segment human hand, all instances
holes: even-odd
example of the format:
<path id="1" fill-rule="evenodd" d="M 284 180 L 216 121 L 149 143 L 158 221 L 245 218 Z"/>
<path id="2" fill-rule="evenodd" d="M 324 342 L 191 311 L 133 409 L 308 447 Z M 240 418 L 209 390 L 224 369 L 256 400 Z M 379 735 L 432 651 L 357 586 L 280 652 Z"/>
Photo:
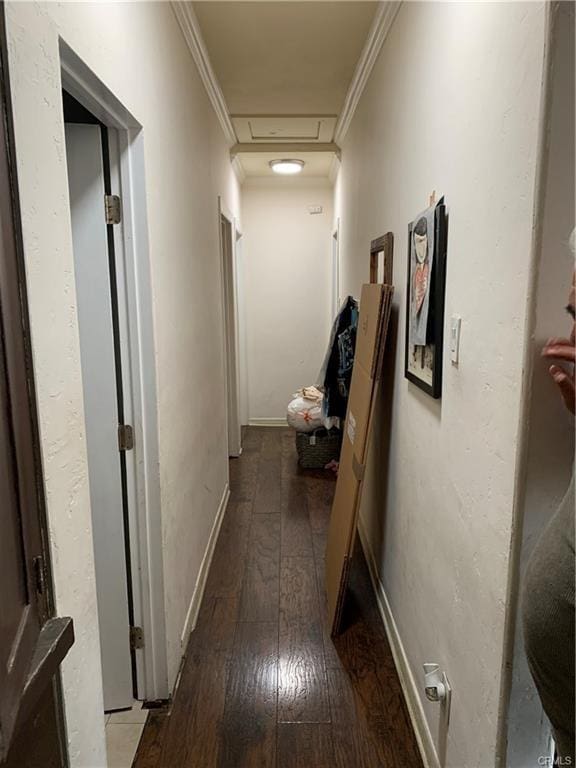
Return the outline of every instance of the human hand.
<path id="1" fill-rule="evenodd" d="M 575 415 L 576 407 L 576 389 L 574 367 L 576 363 L 576 347 L 573 340 L 564 338 L 550 338 L 542 351 L 542 356 L 546 359 L 552 361 L 557 361 L 549 367 L 549 372 L 553 380 L 558 388 L 566 406 L 571 413 Z M 568 363 L 568 370 L 563 366 Z M 561 361 L 562 365 L 556 363 Z"/>

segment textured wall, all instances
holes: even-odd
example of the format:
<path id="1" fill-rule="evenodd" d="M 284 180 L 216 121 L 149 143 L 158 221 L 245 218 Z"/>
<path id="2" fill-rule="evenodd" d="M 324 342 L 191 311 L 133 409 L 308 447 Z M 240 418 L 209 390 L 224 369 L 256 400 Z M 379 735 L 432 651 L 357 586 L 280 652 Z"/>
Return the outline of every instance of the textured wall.
<path id="1" fill-rule="evenodd" d="M 59 34 L 143 125 L 157 369 L 164 574 L 169 684 L 173 685 L 181 654 L 180 639 L 199 568 L 227 478 L 217 195 L 222 195 L 228 208 L 239 214 L 239 191 L 233 176 L 221 132 L 169 3 L 12 3 L 8 4 L 8 30 L 25 250 L 44 468 L 58 613 L 73 616 L 77 640 L 62 669 L 72 768 L 101 768 L 105 763 L 99 652 L 77 324 L 61 100 L 58 42 Z"/>
<path id="2" fill-rule="evenodd" d="M 506 595 L 523 367 L 523 344 L 526 325 L 546 10 L 542 3 L 403 3 L 363 95 L 344 145 L 335 205 L 341 223 L 343 292 L 359 293 L 361 283 L 368 279 L 367 249 L 371 238 L 393 230 L 395 292 L 393 334 L 398 338 L 377 415 L 361 515 L 433 738 L 437 737 L 438 707 L 424 699 L 421 663 L 435 660 L 445 669 L 454 688 L 446 764 L 454 768 L 494 766 L 503 645 Z M 452 313 L 462 315 L 460 365 L 453 367 L 445 348 L 443 399 L 437 403 L 403 378 L 407 224 L 427 203 L 431 190 L 445 195 L 449 210 L 446 328 Z"/>
<path id="3" fill-rule="evenodd" d="M 315 384 L 328 344 L 331 319 L 331 292 L 332 190 L 326 181 L 311 179 L 252 180 L 244 185 L 242 200 L 244 233 L 243 244 L 248 373 L 249 419 L 283 419 L 292 394 L 300 387 Z M 323 213 L 310 215 L 308 206 L 323 206 Z"/>

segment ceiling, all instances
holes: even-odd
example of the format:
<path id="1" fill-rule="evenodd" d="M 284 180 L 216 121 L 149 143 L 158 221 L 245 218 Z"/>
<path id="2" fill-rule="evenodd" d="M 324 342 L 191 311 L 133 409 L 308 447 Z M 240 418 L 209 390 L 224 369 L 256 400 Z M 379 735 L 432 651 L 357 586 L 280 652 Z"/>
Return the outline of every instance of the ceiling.
<path id="1" fill-rule="evenodd" d="M 232 115 L 324 115 L 337 115 L 342 107 L 349 84 L 372 22 L 377 5 L 373 2 L 195 2 L 194 8 L 209 55 L 229 110 Z"/>
<path id="2" fill-rule="evenodd" d="M 204 0 L 193 5 L 201 36 L 225 102 L 238 143 L 233 153 L 239 161 L 243 173 L 250 176 L 273 175 L 267 161 L 276 157 L 295 156 L 304 158 L 297 144 L 306 144 L 307 164 L 306 175 L 328 176 L 337 148 L 333 144 L 335 127 L 358 63 L 370 32 L 379 3 L 359 1 L 268 1 L 246 2 L 242 0 L 217 2 Z M 263 153 L 251 153 L 251 145 L 258 144 L 257 149 L 274 142 L 283 144 L 281 153 L 265 158 Z M 314 145 L 318 145 L 318 158 L 313 160 Z M 294 152 L 286 152 L 287 145 L 294 145 Z"/>

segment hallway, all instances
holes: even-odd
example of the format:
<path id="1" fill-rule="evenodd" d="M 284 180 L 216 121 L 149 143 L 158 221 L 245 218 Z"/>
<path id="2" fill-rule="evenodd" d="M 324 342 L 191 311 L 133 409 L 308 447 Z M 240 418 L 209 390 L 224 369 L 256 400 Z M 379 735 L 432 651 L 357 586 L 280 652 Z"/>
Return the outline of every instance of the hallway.
<path id="1" fill-rule="evenodd" d="M 192 635 L 170 714 L 152 709 L 133 768 L 195 768 L 259 766 L 286 768 L 386 768 L 396 766 L 415 768 L 422 765 L 391 654 L 372 591 L 369 574 L 359 546 L 355 554 L 344 633 L 333 642 L 326 634 L 322 608 L 325 540 L 335 481 L 325 473 L 304 473 L 298 470 L 293 434 L 289 429 L 248 427 L 241 458 L 230 461 L 231 496 L 211 567 L 198 624 Z"/>
<path id="2" fill-rule="evenodd" d="M 0 767 L 21 768 L 533 768 L 566 751 L 545 712 L 527 652 L 523 606 L 535 601 L 531 562 L 574 477 L 574 348 L 575 144 L 576 0 L 568 2 L 219 0 L 0 2 L 0 88 L 2 99 L 0 294 L 0 563 Z M 333 640 L 327 628 L 343 605 L 343 633 Z M 324 468 L 341 458 L 339 479 Z M 544 622 L 565 643 L 572 635 Z M 341 585 L 352 562 L 349 589 Z"/>

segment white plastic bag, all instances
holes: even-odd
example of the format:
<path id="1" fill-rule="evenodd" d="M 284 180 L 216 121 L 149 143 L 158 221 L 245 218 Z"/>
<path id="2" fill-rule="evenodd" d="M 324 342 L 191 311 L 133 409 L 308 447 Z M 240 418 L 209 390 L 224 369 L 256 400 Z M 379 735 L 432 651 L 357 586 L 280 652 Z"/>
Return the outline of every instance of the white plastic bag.
<path id="1" fill-rule="evenodd" d="M 287 410 L 287 421 L 290 426 L 300 432 L 311 432 L 323 426 L 322 409 L 322 400 L 311 400 L 297 395 L 289 404 Z"/>

